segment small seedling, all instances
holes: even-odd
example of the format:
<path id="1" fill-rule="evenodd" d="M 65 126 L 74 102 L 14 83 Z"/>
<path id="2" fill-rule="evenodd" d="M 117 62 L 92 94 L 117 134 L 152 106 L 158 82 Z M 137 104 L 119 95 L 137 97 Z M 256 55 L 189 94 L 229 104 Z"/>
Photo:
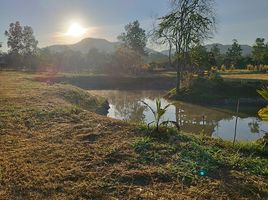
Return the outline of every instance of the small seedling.
<path id="1" fill-rule="evenodd" d="M 160 122 L 162 117 L 163 117 L 167 110 L 170 105 L 171 107 L 171 104 L 167 104 L 166 106 L 162 108 L 161 104 L 161 100 L 160 99 L 156 99 L 156 110 L 155 110 L 148 104 L 144 101 L 140 101 L 150 109 L 154 116 L 154 121 L 153 121 L 147 124 L 149 129 L 150 124 L 155 123 L 156 125 L 155 131 L 159 132 L 159 127 L 162 125 L 167 125 L 169 123 L 173 123 L 179 131 L 180 128 L 177 122 L 175 121 L 164 121 Z"/>

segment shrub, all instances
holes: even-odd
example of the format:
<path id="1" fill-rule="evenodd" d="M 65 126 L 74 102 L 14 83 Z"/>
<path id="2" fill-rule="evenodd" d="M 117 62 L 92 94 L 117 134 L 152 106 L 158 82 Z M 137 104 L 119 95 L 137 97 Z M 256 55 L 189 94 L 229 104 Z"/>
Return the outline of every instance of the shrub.
<path id="1" fill-rule="evenodd" d="M 260 65 L 259 67 L 259 71 L 266 72 L 268 72 L 268 65 Z"/>
<path id="2" fill-rule="evenodd" d="M 231 64 L 230 70 L 233 71 L 236 69 L 233 64 L 232 66 Z"/>
<path id="3" fill-rule="evenodd" d="M 225 65 L 221 65 L 221 71 L 224 71 L 222 72 L 226 71 L 226 69 Z"/>
<path id="4" fill-rule="evenodd" d="M 250 64 L 249 63 L 246 67 L 247 70 L 252 71 L 254 70 L 254 66 Z"/>
<path id="5" fill-rule="evenodd" d="M 212 66 L 210 72 L 212 73 L 216 73 L 218 71 L 218 67 L 216 66 Z"/>

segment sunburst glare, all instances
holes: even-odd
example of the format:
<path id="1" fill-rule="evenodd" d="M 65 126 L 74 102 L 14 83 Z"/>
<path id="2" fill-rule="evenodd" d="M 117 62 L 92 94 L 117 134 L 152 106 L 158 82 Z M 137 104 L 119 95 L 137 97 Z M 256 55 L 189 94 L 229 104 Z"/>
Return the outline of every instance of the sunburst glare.
<path id="1" fill-rule="evenodd" d="M 79 23 L 75 22 L 76 23 L 72 23 L 69 27 L 67 32 L 66 33 L 67 36 L 78 37 L 79 37 L 83 36 L 86 32 L 86 28 L 83 28 Z"/>

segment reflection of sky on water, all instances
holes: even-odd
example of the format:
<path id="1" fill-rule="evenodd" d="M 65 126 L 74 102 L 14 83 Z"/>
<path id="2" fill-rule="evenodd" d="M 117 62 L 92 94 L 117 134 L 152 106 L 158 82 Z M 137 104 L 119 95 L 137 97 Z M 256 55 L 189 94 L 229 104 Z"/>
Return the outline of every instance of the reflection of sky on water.
<path id="1" fill-rule="evenodd" d="M 247 118 L 238 118 L 237 133 L 237 138 L 240 140 L 255 140 L 263 136 L 263 134 L 262 130 L 268 130 L 268 123 L 266 122 L 260 121 L 258 120 L 254 117 L 249 117 Z M 233 139 L 234 133 L 235 121 L 236 117 L 235 116 L 230 120 L 226 120 L 224 119 L 219 121 L 217 127 L 216 126 L 213 133 L 213 137 L 219 137 L 223 139 L 227 139 L 228 140 Z M 250 125 L 249 124 L 253 123 L 258 124 L 259 128 L 257 132 L 252 130 Z"/>
<path id="2" fill-rule="evenodd" d="M 187 132 L 198 133 L 203 132 L 214 137 L 219 137 L 223 139 L 229 140 L 233 139 L 235 124 L 235 113 L 230 111 L 216 108 L 207 107 L 181 102 L 176 102 L 168 108 L 162 120 L 163 121 L 169 120 L 176 121 L 181 125 L 182 129 Z M 153 114 L 141 101 L 143 100 L 155 110 L 156 108 L 155 99 L 164 95 L 164 92 L 158 91 L 130 91 L 108 90 L 97 90 L 89 92 L 108 98 L 110 106 L 109 112 L 107 116 L 118 119 L 137 122 L 140 121 L 144 121 L 147 123 L 153 122 L 154 118 Z M 256 116 L 257 108 L 253 110 L 252 114 L 239 114 L 237 130 L 237 140 L 255 140 L 263 136 L 263 131 L 268 131 L 268 122 L 260 121 Z M 169 103 L 166 99 L 161 98 L 162 108 Z"/>

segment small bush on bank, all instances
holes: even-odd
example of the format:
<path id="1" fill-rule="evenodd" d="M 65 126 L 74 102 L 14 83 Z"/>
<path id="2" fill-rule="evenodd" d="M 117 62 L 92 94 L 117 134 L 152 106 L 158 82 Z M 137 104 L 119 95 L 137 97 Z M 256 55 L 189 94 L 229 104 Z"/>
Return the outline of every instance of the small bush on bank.
<path id="1" fill-rule="evenodd" d="M 231 65 L 230 70 L 230 71 L 234 71 L 236 69 L 234 65 Z"/>
<path id="2" fill-rule="evenodd" d="M 221 71 L 224 72 L 226 71 L 226 69 L 225 65 L 221 65 Z"/>

